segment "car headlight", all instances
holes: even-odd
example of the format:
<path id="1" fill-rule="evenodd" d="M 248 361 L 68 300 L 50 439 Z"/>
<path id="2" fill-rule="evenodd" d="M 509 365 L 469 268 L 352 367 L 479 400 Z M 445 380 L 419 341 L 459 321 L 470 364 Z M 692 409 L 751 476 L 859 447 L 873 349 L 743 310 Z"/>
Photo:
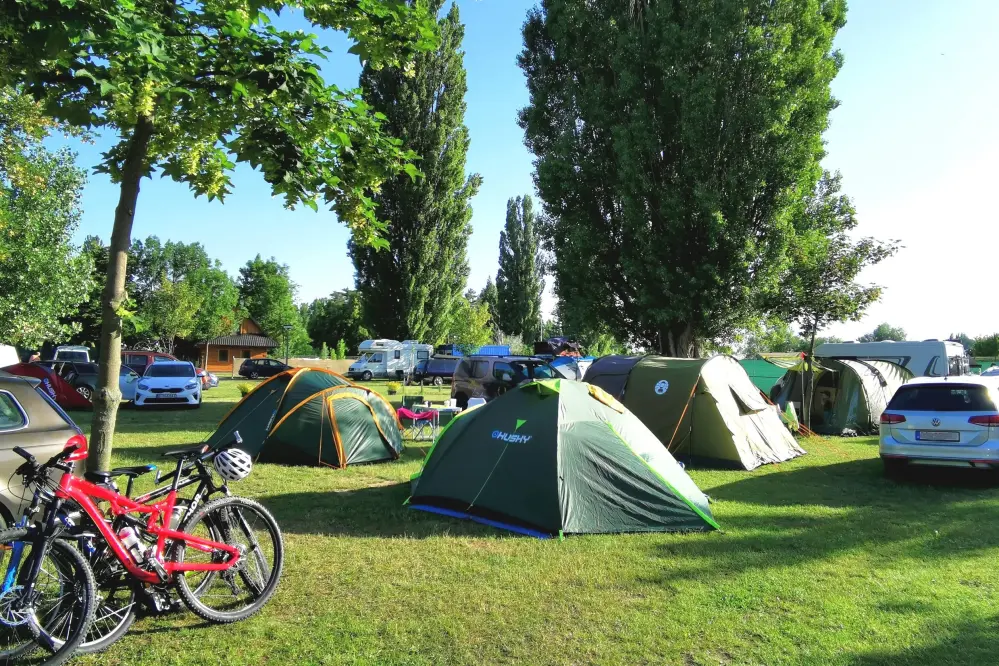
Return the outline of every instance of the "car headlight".
<path id="1" fill-rule="evenodd" d="M 185 389 L 188 390 L 193 390 L 198 387 L 198 383 L 196 382 L 192 382 L 185 385 Z"/>
<path id="2" fill-rule="evenodd" d="M 139 384 L 138 382 L 137 388 L 140 390 L 145 391 L 149 390 L 149 385 L 145 383 L 140 382 Z"/>

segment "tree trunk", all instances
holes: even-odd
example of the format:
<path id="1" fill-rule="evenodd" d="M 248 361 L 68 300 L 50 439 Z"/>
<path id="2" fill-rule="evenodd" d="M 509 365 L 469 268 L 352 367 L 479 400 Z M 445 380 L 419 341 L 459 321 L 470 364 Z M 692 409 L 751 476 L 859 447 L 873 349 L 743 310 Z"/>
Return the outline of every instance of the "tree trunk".
<path id="1" fill-rule="evenodd" d="M 694 337 L 692 327 L 688 324 L 679 324 L 671 328 L 667 328 L 660 332 L 659 336 L 660 340 L 667 342 L 664 350 L 660 344 L 660 352 L 675 358 L 689 358 L 696 357 L 699 352 L 699 345 Z"/>
<path id="2" fill-rule="evenodd" d="M 809 345 L 809 350 L 806 359 L 805 387 L 806 389 L 804 401 L 802 408 L 804 412 L 804 422 L 807 429 L 811 431 L 811 404 L 813 399 L 814 385 L 814 348 L 818 322 L 816 321 L 812 328 Z"/>
<path id="3" fill-rule="evenodd" d="M 91 471 L 109 470 L 117 409 L 121 399 L 119 384 L 122 330 L 119 312 L 126 300 L 125 286 L 130 238 L 140 183 L 145 171 L 149 141 L 153 130 L 152 121 L 146 116 L 140 116 L 130 140 L 122 172 L 119 202 L 115 212 L 114 224 L 110 242 L 106 283 L 102 295 L 102 324 L 100 342 L 101 353 L 97 386 L 93 397 L 94 415 L 87 468 Z"/>

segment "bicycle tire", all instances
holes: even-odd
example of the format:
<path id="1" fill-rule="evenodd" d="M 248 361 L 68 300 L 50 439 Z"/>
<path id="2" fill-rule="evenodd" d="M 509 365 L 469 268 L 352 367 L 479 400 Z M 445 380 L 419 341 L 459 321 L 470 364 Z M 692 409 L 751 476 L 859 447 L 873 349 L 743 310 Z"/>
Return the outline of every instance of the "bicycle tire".
<path id="1" fill-rule="evenodd" d="M 77 654 L 97 654 L 106 650 L 123 637 L 129 630 L 137 618 L 138 599 L 133 583 L 129 578 L 128 574 L 122 575 L 122 588 L 127 588 L 130 594 L 130 599 L 125 609 L 116 611 L 108 606 L 107 581 L 97 585 L 98 594 L 101 600 L 96 607 L 91 627 L 77 649 Z M 113 626 L 109 624 L 111 616 L 119 618 Z"/>
<path id="2" fill-rule="evenodd" d="M 259 503 L 243 497 L 229 496 L 206 503 L 185 521 L 179 531 L 193 533 L 203 523 L 211 538 L 227 543 L 238 542 L 241 535 L 249 541 L 256 539 L 247 528 L 246 512 L 251 513 L 262 519 L 273 548 L 273 560 L 265 581 L 260 584 L 251 580 L 251 565 L 259 566 L 264 557 L 261 545 L 251 546 L 250 552 L 244 552 L 241 562 L 226 572 L 214 572 L 213 585 L 224 582 L 232 588 L 233 596 L 237 596 L 234 589 L 233 578 L 237 574 L 247 587 L 259 587 L 259 592 L 254 593 L 252 601 L 238 610 L 226 611 L 211 607 L 203 601 L 208 590 L 205 585 L 199 584 L 192 586 L 186 574 L 178 574 L 176 578 L 176 588 L 180 597 L 191 611 L 206 621 L 221 624 L 227 624 L 246 619 L 260 611 L 276 590 L 283 566 L 284 548 L 280 529 L 272 515 Z M 173 560 L 182 564 L 187 550 L 181 542 L 174 547 Z"/>
<path id="3" fill-rule="evenodd" d="M 58 666 L 74 655 L 79 645 L 84 639 L 91 623 L 96 605 L 96 589 L 92 570 L 82 554 L 69 544 L 61 540 L 53 539 L 47 545 L 48 549 L 43 557 L 51 559 L 60 570 L 59 576 L 65 573 L 67 567 L 72 567 L 68 581 L 73 587 L 70 598 L 77 609 L 69 618 L 70 624 L 62 630 L 62 614 L 56 616 L 56 611 L 51 609 L 42 622 L 32 612 L 32 618 L 26 622 L 34 640 L 13 649 L 0 652 L 0 663 L 10 663 L 28 656 L 43 648 L 50 653 L 44 660 L 37 662 L 37 666 Z M 17 542 L 33 543 L 28 529 L 16 528 L 0 532 L 0 546 Z M 62 594 L 53 608 L 59 610 L 64 603 Z M 6 621 L 0 621 L 2 625 L 11 626 Z M 4 572 L 7 567 L 6 561 L 3 567 Z M 19 572 L 18 581 L 23 580 Z M 54 634 L 58 634 L 60 638 L 54 638 Z M 51 572 L 46 572 L 52 578 Z"/>

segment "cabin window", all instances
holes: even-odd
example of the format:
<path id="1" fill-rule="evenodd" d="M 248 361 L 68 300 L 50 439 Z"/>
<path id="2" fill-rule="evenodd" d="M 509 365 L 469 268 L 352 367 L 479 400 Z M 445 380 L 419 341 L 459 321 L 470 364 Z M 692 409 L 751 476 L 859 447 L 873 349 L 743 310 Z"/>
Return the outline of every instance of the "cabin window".
<path id="1" fill-rule="evenodd" d="M 395 350 L 394 353 L 394 359 L 398 360 L 401 359 L 401 350 Z"/>
<path id="2" fill-rule="evenodd" d="M 218 361 L 224 363 L 229 361 L 229 349 L 218 349 Z"/>

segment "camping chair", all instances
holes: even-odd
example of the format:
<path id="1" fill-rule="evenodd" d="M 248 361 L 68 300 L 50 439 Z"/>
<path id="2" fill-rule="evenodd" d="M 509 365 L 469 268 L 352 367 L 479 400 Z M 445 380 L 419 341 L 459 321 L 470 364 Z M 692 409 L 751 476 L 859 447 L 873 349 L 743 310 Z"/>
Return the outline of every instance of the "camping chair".
<path id="1" fill-rule="evenodd" d="M 420 412 L 415 412 L 405 407 L 400 407 L 397 411 L 400 421 L 403 426 L 403 438 L 414 440 L 434 440 L 437 432 L 437 412 L 433 410 L 429 410 Z"/>

